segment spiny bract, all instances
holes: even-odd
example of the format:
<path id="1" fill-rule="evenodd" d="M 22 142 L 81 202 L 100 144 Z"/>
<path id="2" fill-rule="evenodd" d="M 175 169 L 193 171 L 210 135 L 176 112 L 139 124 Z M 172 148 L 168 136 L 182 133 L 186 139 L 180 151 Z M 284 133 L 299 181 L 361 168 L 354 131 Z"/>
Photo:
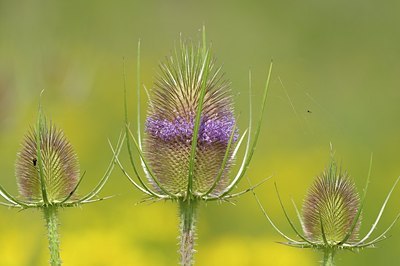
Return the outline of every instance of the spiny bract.
<path id="1" fill-rule="evenodd" d="M 343 240 L 351 229 L 359 208 L 360 203 L 360 199 L 354 183 L 345 172 L 337 171 L 336 166 L 334 161 L 332 161 L 330 167 L 322 173 L 322 175 L 317 177 L 312 186 L 309 190 L 303 206 L 303 219 L 305 235 L 312 241 L 323 242 L 323 232 L 325 235 L 326 241 L 330 244 L 338 243 Z M 356 240 L 360 225 L 359 219 L 357 224 L 348 240 L 352 241 Z"/>
<path id="2" fill-rule="evenodd" d="M 38 158 L 37 129 L 31 128 L 26 135 L 23 141 L 21 151 L 17 154 L 16 167 L 16 174 L 17 182 L 20 194 L 28 201 L 41 201 L 42 197 L 40 175 L 39 176 L 40 168 L 39 163 L 41 161 L 44 181 L 49 202 L 58 201 L 62 200 L 67 197 L 76 186 L 79 179 L 79 163 L 76 155 L 71 145 L 64 135 L 63 131 L 57 128 L 51 123 L 48 124 L 44 123 L 40 128 L 40 148 L 41 160 Z"/>
<path id="3" fill-rule="evenodd" d="M 189 166 L 193 133 L 197 109 L 199 105 L 202 86 L 204 79 L 204 71 L 208 71 L 205 95 L 202 108 L 195 161 L 192 192 L 195 196 L 204 193 L 212 186 L 219 172 L 232 132 L 234 144 L 238 136 L 235 127 L 235 121 L 229 83 L 221 72 L 221 68 L 215 68 L 215 59 L 207 60 L 200 48 L 190 44 L 181 44 L 180 49 L 176 51 L 174 56 L 168 57 L 165 62 L 160 65 L 161 72 L 157 78 L 152 91 L 153 95 L 151 99 L 146 122 L 146 135 L 144 151 L 155 176 L 163 187 L 170 193 L 183 196 L 187 190 Z M 216 196 L 225 189 L 228 182 L 228 170 L 232 162 L 231 158 L 226 165 L 222 177 L 211 194 Z M 157 184 L 153 184 L 158 191 Z"/>

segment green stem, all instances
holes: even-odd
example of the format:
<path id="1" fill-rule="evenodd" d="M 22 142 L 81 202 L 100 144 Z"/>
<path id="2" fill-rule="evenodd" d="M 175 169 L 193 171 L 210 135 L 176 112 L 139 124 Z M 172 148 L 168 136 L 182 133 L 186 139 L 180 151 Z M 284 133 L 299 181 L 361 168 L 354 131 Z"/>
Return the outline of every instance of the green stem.
<path id="1" fill-rule="evenodd" d="M 179 252 L 181 257 L 180 260 L 180 265 L 185 266 L 189 266 L 193 265 L 194 243 L 196 237 L 195 226 L 196 220 L 197 200 L 179 200 L 180 208 L 180 248 Z"/>
<path id="2" fill-rule="evenodd" d="M 324 250 L 323 266 L 334 266 L 335 264 L 334 260 L 335 250 L 330 248 L 328 248 Z"/>
<path id="3" fill-rule="evenodd" d="M 53 266 L 60 266 L 61 264 L 61 260 L 59 250 L 59 245 L 58 224 L 58 214 L 57 207 L 53 206 L 47 206 L 43 209 L 46 222 L 48 236 L 50 255 L 50 265 Z"/>

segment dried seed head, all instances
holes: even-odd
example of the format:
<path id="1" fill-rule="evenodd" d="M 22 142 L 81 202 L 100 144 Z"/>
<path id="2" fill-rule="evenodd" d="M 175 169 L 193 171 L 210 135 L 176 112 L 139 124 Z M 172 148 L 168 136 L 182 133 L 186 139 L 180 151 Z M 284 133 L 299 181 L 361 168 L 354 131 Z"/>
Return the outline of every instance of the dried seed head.
<path id="1" fill-rule="evenodd" d="M 209 72 L 206 84 L 206 91 L 202 109 L 195 162 L 193 182 L 193 193 L 203 193 L 211 187 L 220 169 L 235 122 L 229 84 L 224 78 L 220 68 L 215 69 L 214 60 L 207 61 L 204 57 L 201 47 L 196 48 L 192 45 L 182 44 L 180 50 L 160 65 L 161 72 L 157 78 L 152 91 L 153 95 L 150 105 L 146 122 L 145 152 L 151 168 L 155 176 L 168 191 L 175 194 L 182 194 L 187 190 L 188 182 L 189 161 L 191 149 L 196 112 L 199 105 L 200 95 L 205 71 Z M 212 194 L 217 194 L 226 187 L 228 167 L 232 163 L 230 159 L 222 177 Z M 237 135 L 235 131 L 233 141 L 237 140 Z"/>
<path id="2" fill-rule="evenodd" d="M 48 126 L 45 122 L 40 128 L 40 139 L 41 163 L 38 159 L 37 138 L 37 130 L 31 128 L 24 138 L 21 151 L 17 154 L 16 167 L 16 174 L 17 182 L 20 194 L 26 199 L 30 201 L 38 201 L 42 200 L 41 184 L 40 177 L 40 162 L 43 170 L 43 177 L 45 184 L 46 191 L 49 202 L 65 199 L 75 187 L 78 181 L 79 173 L 79 165 L 77 157 L 71 145 L 64 135 L 63 131 L 58 129 L 51 123 Z"/>
<path id="3" fill-rule="evenodd" d="M 314 241 L 323 242 L 323 236 L 322 229 L 323 229 L 326 239 L 329 244 L 334 244 L 342 241 L 351 229 L 359 208 L 360 202 L 359 196 L 354 183 L 349 177 L 347 173 L 337 172 L 336 166 L 334 161 L 332 161 L 330 167 L 322 173 L 322 175 L 317 177 L 312 186 L 309 190 L 303 206 L 303 214 L 304 230 L 307 237 Z M 348 241 L 353 241 L 357 238 L 360 225 L 360 219 L 357 224 Z"/>

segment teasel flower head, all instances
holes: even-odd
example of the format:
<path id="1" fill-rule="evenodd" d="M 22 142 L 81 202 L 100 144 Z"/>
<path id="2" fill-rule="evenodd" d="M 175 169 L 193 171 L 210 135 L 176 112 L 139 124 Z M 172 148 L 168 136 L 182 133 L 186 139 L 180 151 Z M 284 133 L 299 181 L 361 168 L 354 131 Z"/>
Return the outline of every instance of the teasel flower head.
<path id="1" fill-rule="evenodd" d="M 249 126 L 240 136 L 233 108 L 233 99 L 230 87 L 230 83 L 225 77 L 221 67 L 217 66 L 216 61 L 207 47 L 203 36 L 203 44 L 196 45 L 189 41 L 181 41 L 171 56 L 167 57 L 165 61 L 160 64 L 160 71 L 150 92 L 146 91 L 150 97 L 146 121 L 144 127 L 145 135 L 142 141 L 140 118 L 140 108 L 141 86 L 139 77 L 140 67 L 140 41 L 138 48 L 138 60 L 137 69 L 138 73 L 137 106 L 137 135 L 132 132 L 129 127 L 126 94 L 125 89 L 125 112 L 126 124 L 127 144 L 131 163 L 138 181 L 134 180 L 120 164 L 121 169 L 133 184 L 152 199 L 172 199 L 227 200 L 250 190 L 232 194 L 231 192 L 245 174 L 253 154 L 259 134 L 261 122 L 261 117 L 253 133 L 251 117 L 249 120 Z M 238 163 L 236 156 L 239 149 L 244 142 L 246 142 L 244 157 L 240 164 L 239 172 L 233 178 L 229 177 L 230 169 L 233 163 Z M 132 141 L 138 153 L 141 166 L 146 178 L 142 178 L 134 158 L 131 146 Z M 262 112 L 264 111 L 271 70 L 270 68 L 263 98 Z"/>
<path id="2" fill-rule="evenodd" d="M 329 167 L 321 175 L 316 177 L 313 184 L 309 190 L 303 205 L 303 211 L 304 233 L 310 239 L 317 242 L 323 242 L 325 238 L 328 243 L 332 245 L 340 242 L 352 228 L 353 223 L 360 207 L 360 199 L 355 185 L 346 172 L 338 171 L 335 161 L 332 160 Z M 359 218 L 348 240 L 355 241 L 357 237 L 361 222 Z"/>
<path id="3" fill-rule="evenodd" d="M 146 123 L 146 136 L 144 144 L 144 151 L 154 175 L 164 189 L 175 195 L 184 196 L 187 191 L 189 181 L 188 177 L 196 118 L 196 112 L 202 96 L 202 86 L 205 85 L 205 90 L 198 129 L 197 144 L 195 149 L 192 176 L 191 193 L 195 196 L 202 195 L 214 185 L 226 153 L 228 154 L 228 158 L 211 195 L 219 195 L 227 187 L 229 168 L 233 159 L 231 157 L 234 146 L 238 138 L 238 131 L 235 126 L 236 122 L 234 116 L 232 99 L 228 81 L 224 79 L 221 68 L 216 68 L 214 59 L 203 59 L 202 50 L 197 48 L 190 44 L 183 44 L 179 56 L 167 58 L 167 61 L 161 64 L 161 71 L 153 87 L 153 93 Z M 153 184 L 157 192 L 163 192 L 157 184 Z M 205 71 L 208 72 L 207 77 L 203 77 Z M 207 78 L 204 82 L 201 78 Z"/>
<path id="4" fill-rule="evenodd" d="M 94 189 L 83 197 L 79 197 L 76 192 L 85 174 L 80 174 L 78 158 L 72 146 L 62 130 L 56 127 L 54 123 L 48 121 L 45 117 L 39 103 L 39 113 L 36 125 L 30 128 L 22 141 L 21 150 L 17 155 L 15 173 L 20 197 L 15 197 L 8 193 L 0 184 L 0 194 L 7 202 L 0 202 L 0 204 L 10 207 L 15 207 L 24 209 L 32 207 L 39 208 L 48 206 L 61 207 L 70 207 L 98 201 L 105 198 L 97 198 L 98 194 L 104 186 L 108 179 L 114 167 L 115 158 L 112 159 L 105 174 Z M 114 153 L 119 154 L 124 137 L 120 137 Z"/>
<path id="5" fill-rule="evenodd" d="M 288 236 L 281 231 L 272 220 L 263 207 L 254 191 L 253 192 L 258 203 L 268 221 L 279 234 L 288 241 L 280 243 L 290 246 L 301 248 L 311 248 L 320 250 L 325 254 L 321 265 L 335 265 L 334 261 L 334 257 L 337 251 L 342 249 L 351 250 L 358 250 L 369 247 L 375 247 L 375 244 L 385 239 L 386 235 L 400 217 L 399 213 L 392 223 L 380 234 L 374 238 L 371 237 L 377 227 L 391 195 L 400 178 L 398 177 L 385 199 L 374 223 L 371 228 L 365 236 L 361 238 L 359 232 L 361 225 L 361 214 L 363 210 L 366 194 L 370 178 L 372 159 L 372 155 L 366 185 L 360 198 L 355 185 L 347 173 L 339 170 L 333 156 L 332 151 L 330 162 L 326 170 L 321 174 L 316 177 L 304 201 L 302 213 L 300 213 L 293 200 L 293 205 L 297 214 L 299 223 L 303 232 L 298 229 L 296 225 L 289 216 L 284 206 L 275 183 L 275 186 L 279 201 L 285 216 L 291 227 L 299 239 L 297 240 Z"/>
<path id="6" fill-rule="evenodd" d="M 49 202 L 60 201 L 69 195 L 76 185 L 79 179 L 79 164 L 78 159 L 70 143 L 66 138 L 62 130 L 56 128 L 54 124 L 44 125 L 41 129 L 40 136 L 41 156 L 44 184 Z M 37 141 L 38 137 L 36 128 L 31 128 L 27 134 L 22 144 L 22 150 L 17 154 L 16 169 L 16 176 L 20 194 L 26 200 L 35 201 L 39 201 L 43 200 L 41 190 L 41 181 L 39 175 L 39 166 L 37 157 L 38 153 Z"/>
<path id="7" fill-rule="evenodd" d="M 97 196 L 107 181 L 115 165 L 115 158 L 114 156 L 106 172 L 96 187 L 85 196 L 79 198 L 76 194 L 77 189 L 82 180 L 84 174 L 80 176 L 79 165 L 78 159 L 70 143 L 65 136 L 62 130 L 58 129 L 53 123 L 47 121 L 42 112 L 41 105 L 39 102 L 39 113 L 36 126 L 31 128 L 26 135 L 22 143 L 21 151 L 17 154 L 16 167 L 16 176 L 20 197 L 15 197 L 8 193 L 0 184 L 0 195 L 4 198 L 6 202 L 0 202 L 0 205 L 22 209 L 33 208 L 41 209 L 44 215 L 48 236 L 51 266 L 60 266 L 62 262 L 60 254 L 60 244 L 58 232 L 59 221 L 58 220 L 58 209 L 66 207 L 72 207 L 80 205 L 99 201 L 107 198 L 97 198 Z M 124 139 L 121 136 L 114 151 L 115 156 L 118 156 Z"/>
<path id="8" fill-rule="evenodd" d="M 251 114 L 251 100 L 249 105 L 250 111 L 249 126 L 241 135 L 238 129 L 234 111 L 230 85 L 205 42 L 205 32 L 203 27 L 203 43 L 198 45 L 181 40 L 173 54 L 160 64 L 160 71 L 149 94 L 149 105 L 144 129 L 145 133 L 143 140 L 141 135 L 140 110 L 141 85 L 140 80 L 140 41 L 138 46 L 137 81 L 137 134 L 132 133 L 128 120 L 127 97 L 125 88 L 125 111 L 127 146 L 131 164 L 137 179 L 131 177 L 119 161 L 120 168 L 134 186 L 148 196 L 145 200 L 169 199 L 179 202 L 181 223 L 181 265 L 192 265 L 192 259 L 195 234 L 196 207 L 200 201 L 226 201 L 250 191 L 249 189 L 236 193 L 231 193 L 245 174 L 253 155 L 259 134 L 262 118 L 262 114 L 253 133 Z M 261 114 L 264 112 L 271 71 L 270 67 L 262 102 Z M 235 158 L 242 143 L 246 143 L 242 162 Z M 239 163 L 239 169 L 234 177 L 230 177 L 230 170 L 233 163 Z M 132 141 L 139 157 L 134 158 L 134 152 L 131 147 Z M 144 176 L 140 173 L 137 160 L 139 160 Z"/>

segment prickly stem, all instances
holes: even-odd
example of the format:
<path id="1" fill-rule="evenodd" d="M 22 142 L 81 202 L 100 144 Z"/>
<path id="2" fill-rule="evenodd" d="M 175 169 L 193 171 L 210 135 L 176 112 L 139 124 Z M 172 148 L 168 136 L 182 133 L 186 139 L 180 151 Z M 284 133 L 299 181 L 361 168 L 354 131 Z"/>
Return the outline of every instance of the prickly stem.
<path id="1" fill-rule="evenodd" d="M 194 248 L 194 244 L 196 237 L 196 227 L 195 229 L 196 222 L 197 200 L 180 200 L 180 247 L 179 251 L 180 255 L 180 265 L 185 266 L 189 266 L 193 265 L 194 259 L 193 261 L 193 256 L 195 251 Z"/>
<path id="2" fill-rule="evenodd" d="M 43 208 L 44 215 L 45 217 L 48 236 L 50 255 L 50 265 L 53 266 L 59 266 L 62 264 L 60 256 L 59 247 L 58 223 L 58 211 L 56 206 L 51 206 L 51 205 Z"/>
<path id="3" fill-rule="evenodd" d="M 331 248 L 328 248 L 324 249 L 324 255 L 323 262 L 322 266 L 335 266 L 334 258 L 335 252 L 336 251 Z"/>

